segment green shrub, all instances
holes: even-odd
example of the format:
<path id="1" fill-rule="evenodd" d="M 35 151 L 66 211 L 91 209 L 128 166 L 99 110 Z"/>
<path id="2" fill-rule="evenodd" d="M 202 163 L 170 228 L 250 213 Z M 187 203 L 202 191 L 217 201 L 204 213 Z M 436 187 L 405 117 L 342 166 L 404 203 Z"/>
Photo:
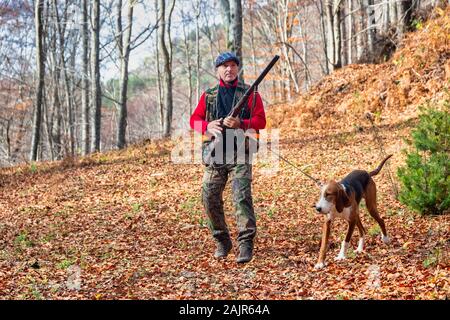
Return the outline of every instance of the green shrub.
<path id="1" fill-rule="evenodd" d="M 398 176 L 401 182 L 402 186 L 399 197 L 400 201 L 406 205 L 411 209 L 422 214 L 443 214 L 450 206 L 450 197 L 449 193 L 450 187 L 449 166 L 450 168 L 450 104 L 448 100 L 444 100 L 442 111 L 435 108 L 420 108 L 419 124 L 412 132 L 412 140 L 407 142 L 411 147 L 409 152 L 407 152 L 406 165 L 398 169 Z"/>

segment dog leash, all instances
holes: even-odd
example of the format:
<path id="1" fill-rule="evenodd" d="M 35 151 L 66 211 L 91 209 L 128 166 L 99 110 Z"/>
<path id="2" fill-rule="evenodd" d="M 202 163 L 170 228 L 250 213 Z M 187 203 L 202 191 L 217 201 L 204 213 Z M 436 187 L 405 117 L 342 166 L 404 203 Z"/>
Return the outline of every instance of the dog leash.
<path id="1" fill-rule="evenodd" d="M 313 177 L 297 166 L 285 158 L 283 157 L 278 153 L 274 151 L 267 144 L 267 149 L 274 154 L 281 160 L 283 161 L 295 169 L 299 171 L 308 178 L 312 180 L 320 189 L 321 186 L 321 181 Z M 257 85 L 254 89 L 253 94 L 252 105 L 250 115 L 250 120 L 247 127 L 247 131 L 250 128 L 251 120 L 253 112 L 255 107 L 256 101 Z M 252 137 L 251 136 L 247 136 L 248 138 L 252 140 L 256 143 L 258 143 L 258 141 Z M 245 138 L 243 142 L 241 145 L 238 149 L 238 152 L 242 146 L 245 142 Z M 220 169 L 219 167 L 215 169 Z M 224 166 L 223 164 L 221 167 Z"/>
<path id="2" fill-rule="evenodd" d="M 267 143 L 267 149 L 278 157 L 278 158 L 297 170 L 313 181 L 316 185 L 320 187 L 321 186 L 321 182 L 305 172 L 297 166 L 292 163 L 288 160 L 283 157 L 279 154 L 271 149 Z M 253 112 L 255 105 L 256 99 L 257 87 L 255 87 L 254 92 L 250 116 L 250 120 L 248 125 L 247 130 L 250 128 L 251 120 Z M 250 140 L 251 139 L 258 143 L 253 137 L 249 136 L 248 136 Z"/>
<path id="3" fill-rule="evenodd" d="M 320 188 L 322 184 L 321 184 L 320 180 L 317 179 L 313 177 L 297 166 L 282 156 L 278 153 L 274 151 L 267 145 L 267 149 L 278 157 L 278 158 L 286 163 L 295 169 L 299 171 L 304 175 L 310 179 Z"/>

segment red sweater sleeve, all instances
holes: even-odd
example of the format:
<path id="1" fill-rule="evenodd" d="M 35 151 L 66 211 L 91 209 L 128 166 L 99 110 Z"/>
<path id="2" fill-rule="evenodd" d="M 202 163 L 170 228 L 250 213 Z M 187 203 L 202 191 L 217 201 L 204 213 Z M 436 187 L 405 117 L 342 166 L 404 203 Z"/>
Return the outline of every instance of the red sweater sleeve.
<path id="1" fill-rule="evenodd" d="M 190 127 L 198 132 L 202 134 L 204 134 L 207 128 L 208 122 L 204 119 L 206 119 L 206 105 L 205 98 L 206 94 L 204 93 L 203 93 L 199 100 L 198 104 L 196 108 L 190 118 Z"/>
<path id="2" fill-rule="evenodd" d="M 250 119 L 243 119 L 241 122 L 241 128 L 245 130 L 251 128 L 256 130 L 260 130 L 265 128 L 266 124 L 266 120 L 264 108 L 262 100 L 259 94 L 260 93 L 256 93 L 256 101 L 255 106 Z M 204 119 L 206 119 L 206 103 L 205 98 L 206 94 L 203 93 L 199 100 L 198 104 L 196 108 L 190 118 L 190 127 L 194 130 L 202 134 L 204 134 L 207 128 L 208 122 Z M 247 105 L 248 110 L 251 112 L 253 101 L 253 92 L 249 97 Z"/>
<path id="3" fill-rule="evenodd" d="M 260 130 L 265 128 L 266 124 L 266 118 L 263 103 L 259 93 L 256 93 L 256 103 L 250 119 L 243 119 L 241 122 L 241 128 L 245 130 L 251 128 L 256 130 Z M 253 92 L 249 97 L 247 107 L 250 113 L 251 112 L 253 101 Z"/>

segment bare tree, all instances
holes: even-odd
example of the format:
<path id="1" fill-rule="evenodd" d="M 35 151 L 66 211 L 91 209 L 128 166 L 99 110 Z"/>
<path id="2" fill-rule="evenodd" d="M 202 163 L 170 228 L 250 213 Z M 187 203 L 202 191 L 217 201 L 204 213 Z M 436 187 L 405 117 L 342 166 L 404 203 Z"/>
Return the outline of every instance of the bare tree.
<path id="1" fill-rule="evenodd" d="M 188 38 L 189 30 L 188 28 L 187 30 L 186 23 L 187 25 L 189 19 L 187 15 L 184 10 L 185 9 L 181 9 L 181 15 L 183 23 L 182 25 L 183 27 L 183 37 L 184 49 L 185 57 L 187 62 L 188 80 L 188 98 L 189 114 L 192 114 L 193 105 L 192 100 L 193 96 L 192 73 L 192 66 L 191 57 L 190 42 Z"/>
<path id="2" fill-rule="evenodd" d="M 88 0 L 82 0 L 82 67 L 81 95 L 82 101 L 82 105 L 81 122 L 82 126 L 81 131 L 81 149 L 82 155 L 87 155 L 90 151 L 89 134 L 90 130 L 89 121 L 89 93 L 90 89 L 89 82 L 89 67 L 88 63 L 89 45 L 88 11 Z"/>
<path id="3" fill-rule="evenodd" d="M 36 96 L 34 109 L 33 124 L 32 129 L 33 127 L 30 158 L 31 161 L 37 161 L 38 147 L 40 143 L 40 139 L 42 119 L 43 89 L 44 91 L 45 63 L 45 59 L 43 45 L 43 40 L 44 36 L 43 31 L 43 20 L 44 0 L 39 0 L 35 2 L 35 14 L 36 42 L 36 56 L 37 72 L 38 76 L 36 88 Z"/>
<path id="4" fill-rule="evenodd" d="M 254 76 L 256 76 L 257 72 L 256 59 L 255 38 L 254 15 L 254 0 L 253 1 L 251 0 L 249 3 L 249 9 L 250 29 L 250 40 L 251 52 Z"/>
<path id="5" fill-rule="evenodd" d="M 225 29 L 226 48 L 229 49 L 231 46 L 231 41 L 232 43 L 231 36 L 231 15 L 230 0 L 220 0 L 221 8 L 222 8 L 221 13 L 222 19 Z M 196 0 L 199 2 L 200 4 L 200 0 Z"/>
<path id="6" fill-rule="evenodd" d="M 369 54 L 369 56 L 373 56 L 375 51 L 376 33 L 376 29 L 375 12 L 373 7 L 374 5 L 374 0 L 365 0 L 366 1 L 367 19 L 367 50 Z"/>
<path id="7" fill-rule="evenodd" d="M 116 146 L 120 149 L 124 148 L 126 144 L 127 111 L 127 99 L 128 77 L 128 73 L 129 59 L 131 47 L 131 38 L 133 22 L 133 12 L 135 1 L 131 0 L 128 1 L 127 26 L 125 31 L 122 26 L 122 0 L 117 0 L 117 40 L 119 57 L 121 70 L 120 83 L 119 106 L 119 114 L 117 136 Z"/>
<path id="8" fill-rule="evenodd" d="M 361 62 L 363 58 L 364 49 L 366 41 L 364 35 L 366 34 L 365 32 L 366 28 L 365 15 L 362 4 L 362 0 L 354 0 L 357 1 L 357 2 L 358 7 L 357 12 L 357 18 L 355 27 L 356 49 L 356 60 L 357 62 Z"/>
<path id="9" fill-rule="evenodd" d="M 321 0 L 316 3 L 316 7 L 320 17 L 320 27 L 322 43 L 323 53 L 325 60 L 325 74 L 330 74 L 329 63 L 328 47 L 327 30 L 329 30 L 327 22 L 329 22 L 324 20 L 326 15 L 325 10 L 326 10 L 325 5 L 323 0 Z"/>
<path id="10" fill-rule="evenodd" d="M 92 30 L 91 35 L 92 39 L 90 60 L 91 64 L 91 84 L 92 82 L 91 91 L 92 111 L 91 120 L 92 125 L 91 140 L 92 145 L 91 150 L 98 152 L 100 148 L 101 120 L 101 95 L 100 72 L 99 46 L 100 40 L 100 0 L 92 0 L 92 13 L 91 20 Z"/>
<path id="11" fill-rule="evenodd" d="M 169 27 L 171 18 L 171 14 L 166 18 L 166 9 L 164 0 L 159 0 L 160 19 L 159 17 L 160 22 L 159 45 L 162 53 L 164 76 L 163 75 L 164 81 L 164 116 L 163 137 L 169 137 L 171 132 L 171 126 L 173 110 L 172 83 L 172 69 L 171 58 L 166 39 L 167 35 L 171 32 Z"/>
<path id="12" fill-rule="evenodd" d="M 327 52 L 328 60 L 328 67 L 331 71 L 341 67 L 341 25 L 340 21 L 341 13 L 341 8 L 340 8 L 342 0 L 325 0 L 325 6 L 327 33 L 327 44 L 328 54 Z"/>
<path id="13" fill-rule="evenodd" d="M 231 38 L 229 44 L 229 49 L 234 52 L 235 52 L 240 61 L 241 77 L 243 77 L 243 67 L 242 44 L 243 33 L 242 12 L 242 4 L 241 0 L 230 0 L 230 11 L 231 33 Z"/>
<path id="14" fill-rule="evenodd" d="M 163 132 L 164 120 L 164 104 L 163 106 L 164 94 L 161 79 L 162 78 L 161 74 L 160 57 L 160 29 L 159 26 L 156 30 L 155 53 L 156 72 L 157 90 L 157 101 L 159 113 L 160 125 L 160 131 Z M 156 16 L 159 17 L 158 13 L 159 11 L 158 6 L 159 0 L 155 0 L 155 8 Z"/>
<path id="15" fill-rule="evenodd" d="M 289 38 L 291 37 L 293 28 L 293 20 L 294 16 L 290 12 L 289 8 L 290 0 L 282 0 L 277 3 L 277 13 L 278 35 L 280 40 L 282 51 L 284 58 L 283 62 L 286 70 L 288 74 L 287 85 L 288 95 L 288 99 L 292 98 L 291 97 L 291 81 L 292 81 L 296 94 L 300 91 L 296 75 L 293 68 L 291 59 L 290 50 L 292 47 L 289 42 Z"/>
<path id="16" fill-rule="evenodd" d="M 61 64 L 57 55 L 57 50 L 58 46 L 57 41 L 58 36 L 56 30 L 52 30 L 50 29 L 48 33 L 48 46 L 47 50 L 49 58 L 49 71 L 52 73 L 50 78 L 52 83 L 48 85 L 48 92 L 52 91 L 51 103 L 52 107 L 49 111 L 50 113 L 46 118 L 46 125 L 48 133 L 47 135 L 50 152 L 50 158 L 53 160 L 62 158 L 62 141 L 61 137 L 62 121 L 62 108 L 60 100 L 60 86 L 59 86 L 61 70 Z"/>
<path id="17" fill-rule="evenodd" d="M 348 29 L 347 34 L 348 39 L 347 48 L 347 62 L 348 64 L 352 64 L 353 60 L 352 52 L 353 46 L 353 28 L 354 24 L 353 19 L 353 0 L 347 0 L 348 16 L 348 21 L 347 25 Z"/>
<path id="18" fill-rule="evenodd" d="M 200 52 L 200 29 L 199 22 L 201 11 L 201 0 L 197 0 L 196 3 L 196 15 L 195 19 L 196 23 L 196 101 L 199 101 L 200 97 L 200 66 L 201 62 L 200 57 L 201 57 Z"/>
<path id="19" fill-rule="evenodd" d="M 69 145 L 70 155 L 74 157 L 75 150 L 74 119 L 72 100 L 72 91 L 70 88 L 69 80 L 70 81 L 67 71 L 66 58 L 65 52 L 66 46 L 65 40 L 66 36 L 61 24 L 66 24 L 67 18 L 66 14 L 63 18 L 63 21 L 61 21 L 56 0 L 53 0 L 54 19 L 54 24 L 56 28 L 59 40 L 59 46 L 60 60 L 65 92 L 66 107 L 68 118 Z"/>

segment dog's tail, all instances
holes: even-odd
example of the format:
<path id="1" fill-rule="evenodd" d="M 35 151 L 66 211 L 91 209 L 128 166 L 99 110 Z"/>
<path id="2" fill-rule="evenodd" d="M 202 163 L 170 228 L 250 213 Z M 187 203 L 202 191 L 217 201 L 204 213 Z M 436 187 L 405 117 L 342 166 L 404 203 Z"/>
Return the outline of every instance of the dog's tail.
<path id="1" fill-rule="evenodd" d="M 369 173 L 370 176 L 374 176 L 378 174 L 387 160 L 391 157 L 392 157 L 392 153 L 391 155 L 387 156 L 380 164 L 377 168 Z"/>

